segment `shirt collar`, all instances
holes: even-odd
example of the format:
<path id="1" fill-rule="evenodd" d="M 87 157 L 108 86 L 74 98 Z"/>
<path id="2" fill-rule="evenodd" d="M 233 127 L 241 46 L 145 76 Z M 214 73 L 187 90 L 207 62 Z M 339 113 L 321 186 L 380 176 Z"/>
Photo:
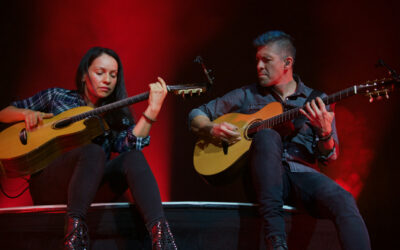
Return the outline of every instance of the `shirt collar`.
<path id="1" fill-rule="evenodd" d="M 297 84 L 297 86 L 295 91 L 291 96 L 290 94 L 289 98 L 294 97 L 298 97 L 300 96 L 307 97 L 305 84 L 303 83 L 298 75 L 294 74 L 293 73 L 293 77 Z M 267 94 L 271 94 L 276 95 L 272 90 L 267 87 L 262 87 L 258 84 L 257 83 L 257 87 L 259 91 L 265 95 Z M 278 99 L 280 99 L 279 97 Z"/>
<path id="2" fill-rule="evenodd" d="M 80 103 L 80 105 L 85 106 L 88 104 L 86 103 L 83 95 L 81 94 L 76 90 L 69 90 L 69 94 L 70 94 L 76 97 Z"/>
<path id="3" fill-rule="evenodd" d="M 303 83 L 298 75 L 294 74 L 293 73 L 293 77 L 297 84 L 297 87 L 295 93 L 293 93 L 290 97 L 300 96 L 307 97 L 306 90 L 304 83 Z"/>

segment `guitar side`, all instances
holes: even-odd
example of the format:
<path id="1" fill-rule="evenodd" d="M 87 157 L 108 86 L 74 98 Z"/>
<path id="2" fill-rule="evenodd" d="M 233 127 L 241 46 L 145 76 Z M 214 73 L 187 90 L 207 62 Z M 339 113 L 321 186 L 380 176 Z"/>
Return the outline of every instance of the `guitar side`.
<path id="1" fill-rule="evenodd" d="M 70 150 L 78 145 L 88 144 L 94 138 L 104 132 L 102 126 L 98 119 L 94 118 L 78 121 L 63 128 L 57 129 L 53 128 L 54 123 L 63 119 L 86 112 L 93 109 L 90 107 L 84 106 L 68 110 L 52 118 L 43 120 L 43 125 L 34 131 L 27 131 L 27 140 L 25 146 L 20 139 L 20 134 L 25 128 L 24 122 L 17 123 L 4 130 L 0 134 L 0 161 L 7 177 L 16 177 L 34 173 L 44 168 L 61 154 Z"/>
<path id="2" fill-rule="evenodd" d="M 255 121 L 265 120 L 269 118 L 280 114 L 283 112 L 282 105 L 276 101 L 265 106 L 264 108 L 253 114 L 228 113 L 222 116 L 213 121 L 213 122 L 218 124 L 223 122 L 227 122 L 233 124 L 238 127 L 238 131 L 242 138 L 239 142 L 229 146 L 225 155 L 225 153 L 221 143 L 207 139 L 201 139 L 196 142 L 194 152 L 193 162 L 195 170 L 207 180 L 212 180 L 215 176 L 223 174 L 229 171 L 230 169 L 241 161 L 249 149 L 251 144 L 251 138 L 247 138 L 246 131 L 249 125 Z"/>

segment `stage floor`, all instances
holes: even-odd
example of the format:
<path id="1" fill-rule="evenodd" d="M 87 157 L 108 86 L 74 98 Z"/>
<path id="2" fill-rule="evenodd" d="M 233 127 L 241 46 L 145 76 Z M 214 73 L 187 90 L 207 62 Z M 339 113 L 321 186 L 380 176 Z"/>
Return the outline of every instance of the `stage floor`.
<path id="1" fill-rule="evenodd" d="M 265 249 L 262 237 L 261 220 L 258 215 L 256 205 L 249 203 L 210 202 L 163 202 L 165 213 L 175 237 L 179 249 L 197 250 L 204 249 L 210 250 L 241 249 Z M 51 206 L 38 206 L 7 208 L 0 209 L 0 243 L 1 249 L 59 249 L 63 236 L 64 218 L 66 209 L 66 205 L 53 205 Z M 91 249 L 150 249 L 151 242 L 142 220 L 134 205 L 129 203 L 98 203 L 91 205 L 88 215 L 87 223 L 89 227 L 91 243 Z M 328 220 L 317 220 L 286 205 L 284 209 L 289 249 L 294 250 L 321 250 L 340 249 L 336 232 L 333 223 Z"/>

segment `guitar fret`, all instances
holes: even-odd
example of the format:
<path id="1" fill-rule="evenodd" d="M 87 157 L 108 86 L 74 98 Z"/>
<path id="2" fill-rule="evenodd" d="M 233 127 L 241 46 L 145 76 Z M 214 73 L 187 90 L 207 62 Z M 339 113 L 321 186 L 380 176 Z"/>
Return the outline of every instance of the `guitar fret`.
<path id="1" fill-rule="evenodd" d="M 254 133 L 262 129 L 268 128 L 272 128 L 280 124 L 285 122 L 290 121 L 301 115 L 300 111 L 300 107 L 295 108 L 263 121 L 252 124 L 248 130 L 249 134 Z M 328 105 L 335 103 L 343 99 L 357 94 L 356 86 L 353 86 L 323 98 L 322 99 L 325 104 Z"/>
<path id="2" fill-rule="evenodd" d="M 149 92 L 145 92 L 134 96 L 130 97 L 111 103 L 101 106 L 89 111 L 87 111 L 77 115 L 69 117 L 54 123 L 54 126 L 58 126 L 62 127 L 75 122 L 107 112 L 111 110 L 124 107 L 129 105 L 135 103 L 145 100 L 149 98 Z M 174 91 L 187 90 L 189 93 L 191 90 L 195 93 L 200 93 L 206 90 L 205 86 L 197 86 L 194 84 L 189 85 L 171 85 L 173 86 L 168 85 L 167 88 L 168 91 Z"/>
<path id="3" fill-rule="evenodd" d="M 90 117 L 95 116 L 99 114 L 104 113 L 111 110 L 119 108 L 141 101 L 148 99 L 149 95 L 149 91 L 141 94 L 125 99 L 99 107 L 89 111 L 80 114 L 69 118 L 71 121 L 75 122 Z"/>

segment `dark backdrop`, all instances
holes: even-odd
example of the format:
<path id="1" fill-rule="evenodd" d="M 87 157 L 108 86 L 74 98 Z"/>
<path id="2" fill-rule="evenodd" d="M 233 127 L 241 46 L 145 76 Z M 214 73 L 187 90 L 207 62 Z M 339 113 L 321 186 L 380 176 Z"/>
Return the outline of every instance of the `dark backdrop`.
<path id="1" fill-rule="evenodd" d="M 4 107 L 12 100 L 27 97 L 42 89 L 55 86 L 73 88 L 74 73 L 81 56 L 90 46 L 99 45 L 113 48 L 119 53 L 124 64 L 128 91 L 131 96 L 144 90 L 159 74 L 171 83 L 183 83 L 203 80 L 199 67 L 191 62 L 195 56 L 201 54 L 216 77 L 212 91 L 201 97 L 189 99 L 168 98 L 158 122 L 153 128 L 151 146 L 144 150 L 159 183 L 163 200 L 173 200 L 248 201 L 240 178 L 229 185 L 220 187 L 209 186 L 193 171 L 192 156 L 195 137 L 188 131 L 187 114 L 193 108 L 230 90 L 256 81 L 255 51 L 251 43 L 256 36 L 270 29 L 281 29 L 293 36 L 298 50 L 295 70 L 306 84 L 330 94 L 355 84 L 387 76 L 386 70 L 373 66 L 380 57 L 400 72 L 400 64 L 398 59 L 400 43 L 398 13 L 400 4 L 395 1 L 276 1 L 215 1 L 207 0 L 190 2 L 182 0 L 156 1 L 144 4 L 139 1 L 40 1 L 9 2 L 2 5 L 1 26 L 2 33 L 0 106 Z M 394 92 L 390 99 L 369 104 L 368 98 L 359 96 L 340 102 L 336 107 L 336 115 L 341 154 L 340 159 L 323 171 L 355 195 L 370 232 L 373 248 L 380 249 L 385 245 L 395 245 L 399 217 L 397 213 L 399 165 L 395 158 L 399 148 L 399 92 Z M 0 196 L 1 207 L 31 204 L 28 192 L 18 199 L 12 200 Z M 2 184 L 12 195 L 17 193 L 27 184 L 22 180 L 2 180 Z M 142 112 L 145 104 L 134 105 L 138 113 Z"/>

